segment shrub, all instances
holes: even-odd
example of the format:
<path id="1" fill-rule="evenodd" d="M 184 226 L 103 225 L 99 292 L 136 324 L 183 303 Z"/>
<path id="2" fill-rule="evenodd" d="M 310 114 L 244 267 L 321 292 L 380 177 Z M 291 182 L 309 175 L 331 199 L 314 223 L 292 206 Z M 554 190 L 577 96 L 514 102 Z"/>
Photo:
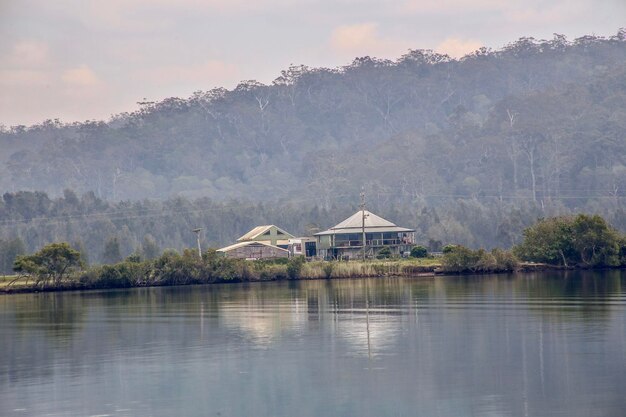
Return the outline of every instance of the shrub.
<path id="1" fill-rule="evenodd" d="M 446 247 L 451 246 L 447 244 L 444 248 L 444 254 L 442 262 L 443 271 L 460 273 L 463 272 L 474 271 L 481 255 L 476 251 L 470 249 L 460 245 L 455 245 L 446 252 Z"/>
<path id="2" fill-rule="evenodd" d="M 299 256 L 290 259 L 287 265 L 287 274 L 289 279 L 295 279 L 299 278 L 305 261 L 305 259 L 303 256 Z"/>
<path id="3" fill-rule="evenodd" d="M 334 265 L 332 262 L 326 262 L 323 266 L 323 270 L 324 276 L 326 279 L 330 279 L 332 276 Z"/>
<path id="4" fill-rule="evenodd" d="M 392 254 L 390 248 L 385 246 L 379 251 L 376 257 L 379 259 L 383 259 L 390 258 Z"/>
<path id="5" fill-rule="evenodd" d="M 426 258 L 428 255 L 428 251 L 426 247 L 419 245 L 412 247 L 410 252 L 410 256 L 416 258 Z"/>
<path id="6" fill-rule="evenodd" d="M 516 270 L 519 265 L 519 261 L 515 255 L 510 251 L 505 250 L 501 249 L 493 249 L 492 253 L 496 260 L 499 271 L 507 272 Z"/>
<path id="7" fill-rule="evenodd" d="M 446 244 L 448 245 L 443 246 L 442 250 L 443 254 L 451 253 L 459 245 L 450 244 Z"/>

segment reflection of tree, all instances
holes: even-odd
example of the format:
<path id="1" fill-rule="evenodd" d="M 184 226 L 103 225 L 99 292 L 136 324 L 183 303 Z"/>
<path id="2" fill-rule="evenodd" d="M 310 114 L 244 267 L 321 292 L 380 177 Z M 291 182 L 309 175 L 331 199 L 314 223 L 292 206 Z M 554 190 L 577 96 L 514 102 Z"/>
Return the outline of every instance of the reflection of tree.
<path id="1" fill-rule="evenodd" d="M 14 295 L 2 299 L 0 303 L 0 323 L 3 335 L 0 339 L 0 369 L 6 369 L 9 381 L 13 382 L 50 375 L 53 371 L 52 364 L 57 356 L 58 351 L 63 351 L 71 349 L 80 333 L 83 329 L 86 312 L 85 304 L 78 294 L 60 293 L 44 293 L 40 294 Z"/>

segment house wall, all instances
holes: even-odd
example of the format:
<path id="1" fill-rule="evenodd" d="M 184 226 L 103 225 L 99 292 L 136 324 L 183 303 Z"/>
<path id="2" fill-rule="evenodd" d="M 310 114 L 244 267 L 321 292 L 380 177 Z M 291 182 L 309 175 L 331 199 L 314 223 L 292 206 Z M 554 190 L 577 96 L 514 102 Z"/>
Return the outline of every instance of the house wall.
<path id="1" fill-rule="evenodd" d="M 290 255 L 288 252 L 280 249 L 262 245 L 254 246 L 256 245 L 250 245 L 241 247 L 224 252 L 227 257 L 241 259 L 261 259 L 282 258 L 286 258 Z"/>

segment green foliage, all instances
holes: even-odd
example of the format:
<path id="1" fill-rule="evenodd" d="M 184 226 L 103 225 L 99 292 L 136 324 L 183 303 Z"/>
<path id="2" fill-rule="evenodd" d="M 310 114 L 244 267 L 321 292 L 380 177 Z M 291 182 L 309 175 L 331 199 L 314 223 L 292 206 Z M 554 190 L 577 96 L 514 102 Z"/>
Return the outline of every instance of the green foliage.
<path id="1" fill-rule="evenodd" d="M 287 266 L 287 274 L 289 279 L 296 279 L 300 278 L 301 271 L 303 266 L 305 262 L 305 258 L 303 256 L 299 256 L 289 259 Z"/>
<path id="2" fill-rule="evenodd" d="M 443 254 L 447 254 L 452 252 L 459 246 L 457 245 L 452 244 L 448 244 L 444 246 L 443 246 L 442 250 Z"/>
<path id="3" fill-rule="evenodd" d="M 21 255 L 17 257 L 14 266 L 14 270 L 21 274 L 27 274 L 33 276 L 38 284 L 45 286 L 51 284 L 58 286 L 67 276 L 67 275 L 81 266 L 81 257 L 79 252 L 71 248 L 68 243 L 62 242 L 47 245 L 37 252 L 31 255 Z"/>
<path id="4" fill-rule="evenodd" d="M 616 266 L 620 264 L 620 236 L 603 218 L 597 215 L 591 216 L 582 214 L 577 216 L 565 216 L 543 219 L 524 231 L 524 239 L 522 243 L 514 248 L 515 253 L 523 260 L 564 266 L 581 265 L 593 267 L 604 266 Z"/>
<path id="5" fill-rule="evenodd" d="M 386 259 L 391 257 L 392 255 L 391 249 L 388 247 L 383 247 L 378 251 L 377 256 L 376 254 L 377 259 Z"/>
<path id="6" fill-rule="evenodd" d="M 490 252 L 483 249 L 473 250 L 460 245 L 456 245 L 445 253 L 442 260 L 442 267 L 445 272 L 466 273 L 470 272 L 475 273 L 504 272 L 514 271 L 518 265 L 518 261 L 512 253 L 501 249 L 495 249 Z"/>
<path id="7" fill-rule="evenodd" d="M 133 253 L 127 257 L 125 261 L 127 262 L 134 263 L 138 263 L 142 261 L 141 255 L 137 254 L 138 253 Z"/>
<path id="8" fill-rule="evenodd" d="M 442 261 L 442 266 L 445 271 L 450 272 L 462 272 L 473 271 L 480 258 L 480 254 L 466 247 L 458 245 L 452 246 L 447 244 L 444 248 L 444 255 Z"/>
<path id="9" fill-rule="evenodd" d="M 413 247 L 412 247 L 410 252 L 410 256 L 416 258 L 426 258 L 428 255 L 428 249 L 425 247 L 421 245 L 417 245 Z"/>

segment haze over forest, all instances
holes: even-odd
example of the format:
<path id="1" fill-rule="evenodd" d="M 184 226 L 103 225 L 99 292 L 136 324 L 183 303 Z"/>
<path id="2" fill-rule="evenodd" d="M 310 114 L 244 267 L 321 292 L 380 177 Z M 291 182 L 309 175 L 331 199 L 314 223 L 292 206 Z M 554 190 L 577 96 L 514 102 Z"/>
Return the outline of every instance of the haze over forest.
<path id="1" fill-rule="evenodd" d="M 481 49 L 458 60 L 425 50 L 412 50 L 393 61 L 362 57 L 343 67 L 334 69 L 293 66 L 284 70 L 271 85 L 245 80 L 232 90 L 199 91 L 188 98 L 168 98 L 159 102 L 142 102 L 136 112 L 118 114 L 109 120 L 64 124 L 50 119 L 34 126 L 1 127 L 0 188 L 5 194 L 0 205 L 0 240 L 21 239 L 30 251 L 54 240 L 67 240 L 85 249 L 92 261 L 101 261 L 105 240 L 118 238 L 124 256 L 145 246 L 181 248 L 194 245 L 193 227 L 206 227 L 205 245 L 225 245 L 257 224 L 274 223 L 297 235 L 332 226 L 355 211 L 361 186 L 367 191 L 369 209 L 397 223 L 418 229 L 418 240 L 424 244 L 459 243 L 474 247 L 510 246 L 520 239 L 522 229 L 539 217 L 578 212 L 600 213 L 623 232 L 626 228 L 626 29 L 610 37 L 586 36 L 570 41 L 559 35 L 550 40 L 520 39 L 497 50 Z"/>

